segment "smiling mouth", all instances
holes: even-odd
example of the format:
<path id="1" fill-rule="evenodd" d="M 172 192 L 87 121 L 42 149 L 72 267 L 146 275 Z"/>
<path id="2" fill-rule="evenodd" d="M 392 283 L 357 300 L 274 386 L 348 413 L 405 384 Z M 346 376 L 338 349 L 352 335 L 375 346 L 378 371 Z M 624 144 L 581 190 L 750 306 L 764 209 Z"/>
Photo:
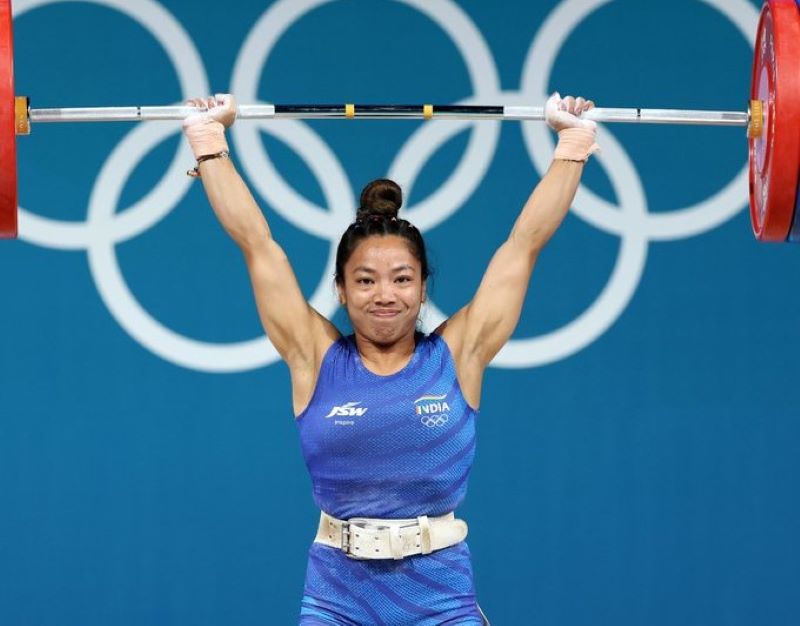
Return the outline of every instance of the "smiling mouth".
<path id="1" fill-rule="evenodd" d="M 391 318 L 399 315 L 399 311 L 393 310 L 373 310 L 370 315 L 380 318 Z"/>

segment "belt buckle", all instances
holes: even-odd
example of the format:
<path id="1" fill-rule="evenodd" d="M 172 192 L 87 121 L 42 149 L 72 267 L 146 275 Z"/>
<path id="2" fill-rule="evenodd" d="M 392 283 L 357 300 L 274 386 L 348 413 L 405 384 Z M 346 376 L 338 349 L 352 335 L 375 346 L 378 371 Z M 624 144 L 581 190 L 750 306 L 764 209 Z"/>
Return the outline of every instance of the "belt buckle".
<path id="1" fill-rule="evenodd" d="M 342 521 L 341 530 L 341 549 L 348 558 L 355 560 L 365 560 L 371 558 L 365 555 L 357 554 L 353 552 L 353 533 L 351 529 L 354 526 L 363 530 L 368 531 L 378 532 L 389 528 L 389 525 L 379 524 L 365 518 L 353 518 Z"/>
<path id="2" fill-rule="evenodd" d="M 352 550 L 352 533 L 350 528 L 353 523 L 352 521 L 343 521 L 341 527 L 341 549 L 347 558 L 355 560 L 364 560 L 363 556 L 355 554 Z"/>
<path id="3" fill-rule="evenodd" d="M 390 524 L 385 521 L 367 518 L 351 518 L 342 522 L 341 531 L 341 549 L 347 557 L 356 560 L 368 560 L 375 557 L 367 554 L 358 554 L 353 551 L 353 533 L 351 529 L 354 527 L 366 531 L 367 535 L 373 536 L 377 539 L 376 535 L 389 530 L 394 526 L 401 530 L 412 528 L 419 528 L 419 523 L 417 519 L 404 519 L 392 520 Z M 392 541 L 390 537 L 385 537 L 391 543 Z M 377 557 L 378 558 L 391 558 L 389 557 Z M 368 542 L 371 546 L 372 541 Z"/>
<path id="4" fill-rule="evenodd" d="M 341 526 L 341 549 L 345 554 L 348 558 L 354 558 L 351 553 L 350 536 L 350 521 L 342 521 Z"/>

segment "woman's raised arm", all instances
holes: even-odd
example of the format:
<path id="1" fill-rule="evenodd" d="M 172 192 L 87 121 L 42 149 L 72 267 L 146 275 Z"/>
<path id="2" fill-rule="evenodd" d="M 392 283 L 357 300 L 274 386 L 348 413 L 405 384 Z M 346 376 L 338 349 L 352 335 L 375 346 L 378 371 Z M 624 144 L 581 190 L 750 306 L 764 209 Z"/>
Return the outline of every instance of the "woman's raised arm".
<path id="1" fill-rule="evenodd" d="M 222 226 L 241 249 L 247 265 L 261 321 L 269 338 L 292 372 L 296 408 L 306 394 L 310 397 L 319 363 L 325 351 L 338 336 L 338 332 L 333 325 L 310 306 L 303 295 L 286 254 L 273 238 L 266 219 L 229 157 L 225 131 L 235 120 L 236 106 L 233 96 L 225 94 L 210 98 L 192 100 L 188 103 L 197 107 L 199 111 L 187 117 L 183 124 L 184 130 L 198 163 L 196 173 L 201 179 L 210 203 Z"/>
<path id="2" fill-rule="evenodd" d="M 585 161 L 597 147 L 594 141 L 596 126 L 594 122 L 580 118 L 581 114 L 593 107 L 593 103 L 582 98 L 563 98 L 554 93 L 545 107 L 548 124 L 559 133 L 559 143 L 550 168 L 529 197 L 516 221 L 508 238 L 495 253 L 471 302 L 442 325 L 439 330 L 453 352 L 466 398 L 476 407 L 480 394 L 480 384 L 484 369 L 511 336 L 518 322 L 533 269 L 540 252 L 555 232 L 568 212 L 579 184 Z"/>

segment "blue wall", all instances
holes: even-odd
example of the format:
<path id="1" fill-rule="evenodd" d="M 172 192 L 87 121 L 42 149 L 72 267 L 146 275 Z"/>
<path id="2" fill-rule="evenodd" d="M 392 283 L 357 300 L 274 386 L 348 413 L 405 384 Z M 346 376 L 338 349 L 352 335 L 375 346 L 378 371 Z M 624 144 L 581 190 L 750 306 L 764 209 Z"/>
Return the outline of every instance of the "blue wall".
<path id="1" fill-rule="evenodd" d="M 476 463 L 463 516 L 469 521 L 480 601 L 495 624 L 590 625 L 796 624 L 800 558 L 798 359 L 798 247 L 755 243 L 747 216 L 746 145 L 743 129 L 612 126 L 600 130 L 603 153 L 589 165 L 574 210 L 541 258 L 515 339 L 487 373 Z M 292 420 L 287 372 L 262 337 L 240 255 L 215 222 L 199 186 L 183 174 L 192 161 L 173 124 L 36 126 L 31 137 L 19 138 L 20 240 L 0 243 L 0 625 L 25 626 L 288 624 L 295 622 L 316 515 Z M 172 103 L 210 90 L 235 92 L 242 102 L 478 102 L 540 105 L 549 90 L 589 95 L 601 105 L 743 110 L 746 101 L 758 5 L 744 0 L 484 2 L 480 0 L 295 2 L 107 0 L 95 3 L 15 1 L 17 93 L 31 95 L 33 107 Z M 428 323 L 464 304 L 549 158 L 552 139 L 540 124 L 427 125 L 410 122 L 239 123 L 231 137 L 236 158 L 315 304 L 345 324 L 333 301 L 329 253 L 365 181 L 390 173 L 407 187 L 408 216 L 426 230 L 436 272 Z"/>

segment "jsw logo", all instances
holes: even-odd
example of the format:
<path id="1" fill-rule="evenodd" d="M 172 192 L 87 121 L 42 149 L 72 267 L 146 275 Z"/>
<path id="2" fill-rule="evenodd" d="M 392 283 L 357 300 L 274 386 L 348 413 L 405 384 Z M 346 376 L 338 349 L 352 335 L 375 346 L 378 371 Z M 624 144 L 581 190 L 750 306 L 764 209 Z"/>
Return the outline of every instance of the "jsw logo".
<path id="1" fill-rule="evenodd" d="M 359 416 L 358 417 L 362 416 L 367 412 L 368 408 L 364 407 L 357 407 L 361 402 L 349 402 L 341 406 L 334 406 L 329 414 L 324 417 L 329 418 L 336 416 L 351 417 Z"/>

